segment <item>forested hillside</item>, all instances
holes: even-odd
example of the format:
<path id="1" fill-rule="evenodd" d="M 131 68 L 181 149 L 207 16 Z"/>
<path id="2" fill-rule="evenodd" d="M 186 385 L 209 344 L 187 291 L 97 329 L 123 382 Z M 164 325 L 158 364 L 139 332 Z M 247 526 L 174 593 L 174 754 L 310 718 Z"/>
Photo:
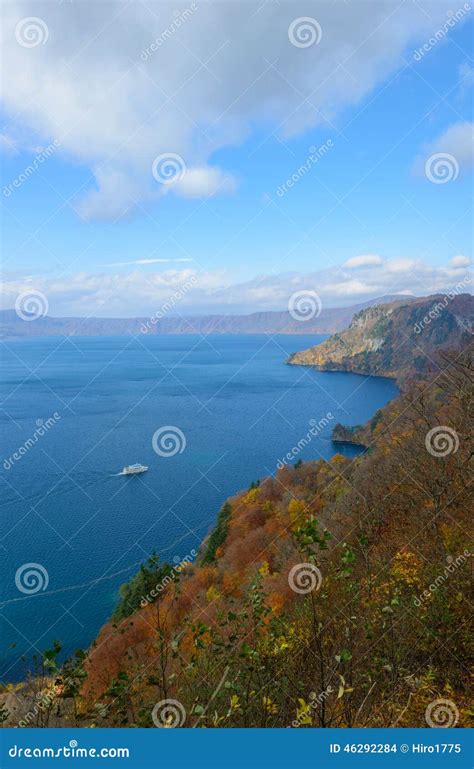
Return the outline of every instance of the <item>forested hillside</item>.
<path id="1" fill-rule="evenodd" d="M 414 383 L 382 412 L 373 432 L 373 448 L 354 462 L 337 455 L 329 462 L 298 462 L 229 499 L 221 512 L 217 529 L 204 545 L 197 560 L 170 571 L 152 561 L 142 574 L 142 607 L 137 609 L 137 583 L 123 592 L 124 599 L 134 595 L 130 617 L 124 604 L 118 618 L 105 626 L 84 661 L 81 657 L 57 674 L 54 700 L 46 719 L 55 725 L 258 727 L 432 726 L 435 719 L 449 719 L 451 725 L 468 726 L 473 713 L 469 710 L 473 632 L 470 623 L 472 564 L 472 469 L 473 361 L 469 350 L 441 354 L 437 373 Z"/>

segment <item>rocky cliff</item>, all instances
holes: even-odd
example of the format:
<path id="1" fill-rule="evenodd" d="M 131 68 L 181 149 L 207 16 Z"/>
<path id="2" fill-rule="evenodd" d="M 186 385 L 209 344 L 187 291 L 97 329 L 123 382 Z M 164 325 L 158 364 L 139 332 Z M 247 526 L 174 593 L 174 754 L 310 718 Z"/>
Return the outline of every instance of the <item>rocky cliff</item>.
<path id="1" fill-rule="evenodd" d="M 455 296 L 447 294 L 432 296 L 407 302 L 406 300 L 379 305 L 362 310 L 356 314 L 347 330 L 336 334 L 321 344 L 290 356 L 288 363 L 295 365 L 310 365 L 325 371 L 350 371 L 355 373 L 393 377 L 401 384 L 418 373 L 436 369 L 434 359 L 439 350 L 445 348 L 459 348 L 474 334 L 474 297 L 468 293 Z"/>

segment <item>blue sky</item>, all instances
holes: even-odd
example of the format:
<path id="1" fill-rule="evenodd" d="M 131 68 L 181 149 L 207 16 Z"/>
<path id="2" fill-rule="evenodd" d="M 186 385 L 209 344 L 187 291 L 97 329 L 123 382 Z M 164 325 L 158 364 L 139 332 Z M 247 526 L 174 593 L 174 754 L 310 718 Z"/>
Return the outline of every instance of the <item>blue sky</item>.
<path id="1" fill-rule="evenodd" d="M 383 292 L 429 293 L 463 278 L 471 256 L 472 150 L 470 135 L 474 74 L 471 12 L 467 12 L 417 61 L 414 54 L 447 19 L 447 10 L 438 1 L 416 16 L 415 33 L 403 35 L 396 24 L 397 46 L 391 54 L 377 48 L 344 65 L 331 89 L 317 69 L 335 52 L 325 53 L 323 42 L 337 48 L 326 29 L 337 30 L 338 18 L 322 21 L 322 43 L 301 50 L 284 41 L 294 59 L 270 58 L 262 53 L 256 78 L 271 78 L 267 91 L 260 92 L 237 114 L 233 114 L 232 86 L 226 103 L 227 62 L 208 74 L 199 44 L 207 20 L 189 18 L 158 51 L 162 59 L 150 75 L 154 82 L 164 68 L 159 91 L 140 92 L 144 77 L 137 75 L 137 118 L 153 119 L 154 106 L 161 111 L 167 139 L 156 140 L 156 153 L 177 152 L 187 168 L 182 186 L 155 182 L 147 158 L 124 136 L 114 123 L 101 125 L 108 99 L 106 79 L 100 109 L 92 102 L 92 119 L 85 117 L 85 136 L 71 141 L 66 109 L 38 96 L 46 80 L 57 77 L 56 91 L 85 112 L 89 71 L 82 67 L 81 39 L 68 41 L 72 62 L 66 69 L 55 35 L 77 8 L 61 6 L 59 21 L 49 6 L 35 5 L 34 17 L 44 19 L 49 34 L 46 42 L 29 49 L 12 40 L 11 66 L 26 60 L 33 80 L 33 93 L 22 83 L 24 103 L 8 92 L 2 113 L 3 179 L 2 211 L 6 306 L 14 305 L 15 293 L 32 289 L 46 293 L 51 314 L 145 315 L 192 274 L 198 274 L 196 288 L 183 298 L 182 313 L 285 308 L 290 273 L 292 287 L 316 290 L 327 304 L 350 304 Z M 190 49 L 201 63 L 193 81 L 199 89 L 201 73 L 205 75 L 201 108 L 193 113 L 195 96 L 177 87 L 169 115 L 161 93 L 168 83 L 164 54 L 170 59 Z M 456 178 L 446 183 L 432 183 L 424 171 L 427 158 L 441 152 L 456 159 Z M 351 45 L 364 47 L 366 37 L 376 38 L 382 21 L 389 37 L 392 32 L 389 5 L 380 20 L 374 19 Z M 282 195 L 282 186 L 309 159 L 310 149 L 330 143 L 325 154 Z M 133 83 L 122 93 L 114 89 L 114 109 L 118 118 L 134 109 Z M 55 138 L 59 145 L 22 184 L 10 186 Z M 124 63 L 98 45 L 91 56 L 128 77 Z M 120 165 L 112 166 L 112 180 L 102 181 L 96 169 L 107 158 L 109 133 L 111 154 L 119 153 Z M 353 257 L 376 254 L 382 263 L 361 265 L 356 274 L 343 266 Z M 320 87 L 325 95 L 300 116 L 302 101 Z M 11 19 L 7 36 L 33 8 L 24 3 Z M 170 137 L 187 121 L 190 127 L 174 146 Z M 171 29 L 172 19 L 157 17 L 156 30 Z M 303 3 L 308 15 L 316 17 L 321 6 Z M 100 285 L 109 287 L 114 298 L 103 302 Z M 223 94 L 216 98 L 212 77 Z M 347 37 L 337 43 L 347 51 Z M 258 36 L 248 44 L 259 46 Z M 114 34 L 115 21 L 106 34 Z M 243 91 L 237 83 L 237 100 Z M 116 29 L 117 47 L 122 36 Z"/>

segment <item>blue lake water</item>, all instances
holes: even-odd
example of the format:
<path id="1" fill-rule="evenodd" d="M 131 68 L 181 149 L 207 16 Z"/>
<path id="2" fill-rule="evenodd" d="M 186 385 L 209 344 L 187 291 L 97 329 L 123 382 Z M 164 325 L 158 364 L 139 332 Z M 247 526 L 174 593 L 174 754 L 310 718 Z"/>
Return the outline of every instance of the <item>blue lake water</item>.
<path id="1" fill-rule="evenodd" d="M 16 680 L 24 671 L 21 655 L 31 656 L 58 638 L 67 653 L 89 644 L 116 604 L 118 588 L 155 549 L 165 560 L 177 561 L 196 549 L 215 521 L 219 509 L 226 497 L 275 470 L 278 462 L 306 435 L 313 423 L 327 417 L 327 424 L 294 459 L 330 458 L 338 449 L 329 437 L 337 420 L 352 426 L 366 420 L 398 392 L 394 383 L 386 379 L 315 371 L 309 368 L 284 365 L 287 355 L 323 340 L 326 336 L 217 336 L 39 339 L 3 344 L 0 423 L 2 427 L 1 512 L 0 672 L 2 680 Z M 171 456 L 159 456 L 151 445 L 154 433 L 163 426 L 179 428 L 185 438 L 184 450 Z M 15 583 L 16 572 L 26 563 L 40 564 L 48 577 L 47 589 L 26 595 Z M 134 477 L 116 476 L 124 465 L 136 462 L 149 465 L 148 473 Z M 13 454 L 28 443 L 28 447 L 17 460 Z M 345 447 L 345 455 L 356 455 L 356 447 Z"/>

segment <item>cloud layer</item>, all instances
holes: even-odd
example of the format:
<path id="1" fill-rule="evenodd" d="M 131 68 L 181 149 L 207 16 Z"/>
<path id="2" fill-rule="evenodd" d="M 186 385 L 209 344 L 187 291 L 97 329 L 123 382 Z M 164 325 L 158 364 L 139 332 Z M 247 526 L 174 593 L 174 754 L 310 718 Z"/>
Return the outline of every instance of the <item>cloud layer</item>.
<path id="1" fill-rule="evenodd" d="M 325 307 L 348 305 L 389 294 L 406 294 L 425 295 L 453 288 L 460 293 L 472 293 L 472 275 L 469 258 L 456 254 L 446 266 L 434 267 L 422 262 L 405 258 L 386 260 L 379 257 L 370 264 L 360 264 L 357 257 L 347 260 L 343 266 L 306 274 L 292 273 L 259 276 L 245 283 L 233 283 L 225 273 L 198 271 L 191 268 L 153 272 L 147 268 L 126 273 L 110 271 L 99 274 L 78 273 L 56 278 L 37 276 L 20 277 L 13 276 L 4 283 L 3 308 L 12 308 L 19 294 L 34 290 L 43 292 L 48 300 L 51 315 L 112 317 L 124 315 L 123 307 L 127 307 L 126 316 L 150 316 L 172 300 L 173 314 L 185 315 L 209 313 L 247 313 L 264 310 L 287 310 L 289 297 L 297 291 L 316 291 Z"/>
<path id="2" fill-rule="evenodd" d="M 97 2 L 51 3 L 31 0 L 3 5 L 3 63 L 10 76 L 4 80 L 4 101 L 11 120 L 7 133 L 16 147 L 59 139 L 61 155 L 85 165 L 91 172 L 90 183 L 78 194 L 75 204 L 83 217 L 114 219 L 129 213 L 142 203 L 171 193 L 195 198 L 233 191 L 239 183 L 230 170 L 218 167 L 213 158 L 217 149 L 241 142 L 255 126 L 287 137 L 319 124 L 332 124 L 346 107 L 356 104 L 400 65 L 405 48 L 425 39 L 445 19 L 451 0 L 395 4 L 390 0 L 344 4 L 295 2 L 275 5 L 258 2 L 149 3 Z M 158 179 L 152 171 L 155 158 L 171 154 L 181 160 L 185 171 L 177 173 L 175 181 Z M 295 21 L 312 11 L 315 18 L 304 28 Z"/>

